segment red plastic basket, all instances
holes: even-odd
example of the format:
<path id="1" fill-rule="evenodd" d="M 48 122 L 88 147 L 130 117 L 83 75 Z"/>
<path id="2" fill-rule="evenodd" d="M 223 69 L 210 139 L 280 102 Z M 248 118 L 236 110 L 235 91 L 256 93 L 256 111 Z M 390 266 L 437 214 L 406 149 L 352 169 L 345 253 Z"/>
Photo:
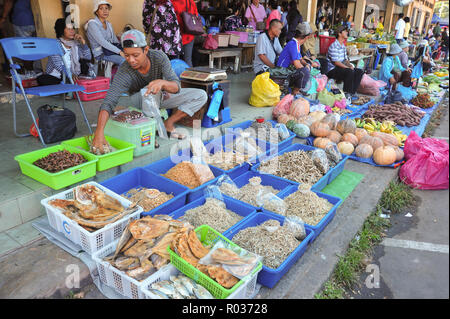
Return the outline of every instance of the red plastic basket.
<path id="1" fill-rule="evenodd" d="M 110 79 L 105 77 L 97 77 L 94 79 L 82 79 L 77 81 L 77 84 L 84 86 L 86 90 L 78 92 L 80 97 L 81 101 L 90 101 L 94 100 L 103 99 L 106 95 L 107 91 L 110 86 Z"/>
<path id="2" fill-rule="evenodd" d="M 334 37 L 319 35 L 319 40 L 320 54 L 322 55 L 326 55 L 327 52 L 329 47 L 336 39 L 335 37 Z"/>

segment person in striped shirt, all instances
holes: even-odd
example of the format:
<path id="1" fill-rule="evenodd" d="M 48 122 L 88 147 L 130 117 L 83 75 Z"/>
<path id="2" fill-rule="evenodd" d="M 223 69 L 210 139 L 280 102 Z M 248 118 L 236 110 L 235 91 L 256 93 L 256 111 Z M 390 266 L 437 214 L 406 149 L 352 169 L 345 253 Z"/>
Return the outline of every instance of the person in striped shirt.
<path id="1" fill-rule="evenodd" d="M 142 96 L 140 91 L 145 87 L 147 90 L 145 95 L 162 93 L 163 97 L 160 106 L 161 108 L 170 109 L 177 109 L 172 114 L 164 123 L 166 129 L 169 137 L 180 139 L 184 139 L 186 137 L 176 132 L 174 124 L 187 116 L 191 116 L 207 103 L 208 97 L 204 90 L 192 88 L 181 88 L 180 81 L 171 66 L 170 60 L 164 52 L 157 50 L 151 50 L 147 44 L 145 36 L 141 31 L 132 29 L 126 32 L 122 35 L 121 42 L 124 49 L 126 62 L 120 66 L 113 80 L 105 98 L 100 107 L 96 131 L 93 141 L 94 148 L 101 148 L 107 144 L 104 135 L 104 129 L 107 122 L 123 93 L 129 93 L 131 100 L 131 105 L 136 107 L 142 109 Z"/>
<path id="2" fill-rule="evenodd" d="M 330 46 L 327 53 L 328 63 L 327 77 L 340 81 L 344 81 L 344 91 L 346 94 L 347 98 L 351 97 L 355 95 L 364 74 L 363 70 L 354 67 L 349 61 L 346 47 L 344 43 L 348 36 L 347 26 L 341 25 L 336 30 L 336 39 Z"/>

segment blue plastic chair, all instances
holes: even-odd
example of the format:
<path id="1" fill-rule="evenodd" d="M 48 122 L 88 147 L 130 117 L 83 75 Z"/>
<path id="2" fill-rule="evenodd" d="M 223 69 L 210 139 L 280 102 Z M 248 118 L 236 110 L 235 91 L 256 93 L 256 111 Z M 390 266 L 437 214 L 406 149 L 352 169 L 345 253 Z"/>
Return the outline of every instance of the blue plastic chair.
<path id="1" fill-rule="evenodd" d="M 13 37 L 9 38 L 0 39 L 0 42 L 3 47 L 6 56 L 10 64 L 10 70 L 12 77 L 12 102 L 13 108 L 14 130 L 16 136 L 21 137 L 31 136 L 28 134 L 18 134 L 16 127 L 16 94 L 22 94 L 26 103 L 36 128 L 38 128 L 38 126 L 29 101 L 27 95 L 34 95 L 42 97 L 52 96 L 56 95 L 63 94 L 63 107 L 65 103 L 65 94 L 72 92 L 77 96 L 78 102 L 85 121 L 91 134 L 92 130 L 77 92 L 86 90 L 84 86 L 75 85 L 67 70 L 68 68 L 64 59 L 63 78 L 61 84 L 35 87 L 24 89 L 22 84 L 22 80 L 17 71 L 21 67 L 13 62 L 13 58 L 29 61 L 36 61 L 54 55 L 58 55 L 63 57 L 64 53 L 59 41 L 55 39 L 41 38 L 35 38 Z M 46 145 L 39 129 L 37 129 L 41 141 L 44 146 Z M 68 77 L 70 84 L 66 84 L 66 77 Z"/>

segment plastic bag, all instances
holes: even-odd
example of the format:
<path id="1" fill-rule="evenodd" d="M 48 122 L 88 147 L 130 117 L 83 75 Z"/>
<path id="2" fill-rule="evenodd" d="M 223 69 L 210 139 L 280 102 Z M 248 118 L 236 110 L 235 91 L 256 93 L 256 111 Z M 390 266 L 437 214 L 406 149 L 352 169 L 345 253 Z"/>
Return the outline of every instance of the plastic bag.
<path id="1" fill-rule="evenodd" d="M 323 90 L 318 93 L 318 98 L 319 102 L 325 105 L 332 107 L 334 106 L 335 101 L 345 99 L 345 94 L 342 93 L 342 92 L 338 94 L 334 94 L 328 90 Z"/>
<path id="2" fill-rule="evenodd" d="M 288 129 L 287 129 L 286 125 L 281 123 L 277 123 L 275 126 L 275 128 L 278 130 L 278 134 L 281 140 L 285 140 L 285 139 L 289 138 L 290 134 Z"/>
<path id="3" fill-rule="evenodd" d="M 277 119 L 279 115 L 284 114 L 289 114 L 289 110 L 292 103 L 294 99 L 294 96 L 291 94 L 286 94 L 281 100 L 274 108 L 272 112 L 272 115 L 274 119 Z"/>
<path id="4" fill-rule="evenodd" d="M 236 138 L 236 140 L 232 143 L 232 147 L 229 146 L 231 145 L 227 145 L 227 147 L 233 149 L 233 151 L 241 153 L 247 155 L 251 158 L 255 157 L 261 153 L 262 153 L 262 151 L 254 138 L 252 138 L 248 132 L 242 132 L 240 136 Z"/>
<path id="5" fill-rule="evenodd" d="M 223 194 L 234 198 L 238 198 L 240 196 L 240 192 L 238 187 L 228 175 L 224 175 L 220 176 L 215 184 Z"/>
<path id="6" fill-rule="evenodd" d="M 285 227 L 293 233 L 295 238 L 299 240 L 303 240 L 306 236 L 306 232 L 303 221 L 300 217 L 296 216 L 287 216 L 284 222 L 283 227 Z"/>
<path id="7" fill-rule="evenodd" d="M 255 77 L 255 78 L 252 82 L 252 90 L 251 95 L 249 99 L 249 104 L 256 107 L 274 106 L 280 102 L 281 91 L 280 90 L 279 85 L 274 82 L 270 77 L 269 72 L 265 72 Z"/>
<path id="8" fill-rule="evenodd" d="M 315 76 L 315 78 L 317 82 L 318 86 L 317 87 L 317 92 L 320 92 L 325 89 L 328 79 L 328 77 L 326 75 L 322 74 Z"/>
<path id="9" fill-rule="evenodd" d="M 203 193 L 204 193 L 204 198 L 205 196 L 207 202 L 209 200 L 213 200 L 215 201 L 221 206 L 225 208 L 226 208 L 226 204 L 225 204 L 223 196 L 221 191 L 217 185 L 210 185 L 206 187 Z"/>
<path id="10" fill-rule="evenodd" d="M 345 109 L 347 105 L 347 101 L 345 98 L 341 100 L 336 100 L 333 106 L 338 108 L 341 109 Z"/>
<path id="11" fill-rule="evenodd" d="M 320 103 L 316 104 L 311 104 L 310 107 L 310 112 L 319 111 L 325 112 L 326 110 L 326 105 L 322 104 L 323 103 Z"/>
<path id="12" fill-rule="evenodd" d="M 400 179 L 410 186 L 421 189 L 437 190 L 438 189 L 448 189 L 449 185 L 449 144 L 445 141 L 434 138 L 420 138 L 413 130 L 405 142 L 404 150 L 406 162 L 401 168 L 399 172 Z"/>
<path id="13" fill-rule="evenodd" d="M 226 271 L 237 278 L 242 279 L 252 273 L 252 272 L 262 260 L 262 257 L 237 246 L 233 246 L 219 239 L 211 249 L 208 254 L 199 260 L 199 263 L 205 265 L 214 265 L 222 267 Z"/>
<path id="14" fill-rule="evenodd" d="M 159 110 L 162 96 L 161 91 L 157 94 L 150 94 L 147 96 L 145 96 L 147 89 L 146 87 L 140 90 L 142 97 L 142 110 L 144 114 L 148 117 L 156 119 L 159 136 L 163 138 L 168 139 L 167 132 Z"/>
<path id="15" fill-rule="evenodd" d="M 320 149 L 315 149 L 317 150 L 312 151 L 310 157 L 313 162 L 323 175 L 324 175 L 328 172 L 329 168 L 329 164 L 327 156 L 324 150 Z"/>
<path id="16" fill-rule="evenodd" d="M 192 163 L 191 167 L 194 174 L 198 180 L 200 184 L 201 185 L 215 178 L 215 177 L 210 168 L 207 164 L 203 163 L 203 161 L 201 157 L 193 156 L 191 161 Z"/>
<path id="17" fill-rule="evenodd" d="M 342 159 L 342 155 L 338 149 L 337 145 L 335 143 L 331 143 L 325 148 L 325 152 L 328 160 L 329 166 L 332 167 L 336 166 Z"/>
<path id="18" fill-rule="evenodd" d="M 285 215 L 287 208 L 287 206 L 283 199 L 280 198 L 274 194 L 270 192 L 268 192 L 264 190 L 260 190 L 257 195 L 256 200 L 257 205 L 269 211 L 271 211 L 277 213 L 281 215 Z"/>
<path id="19" fill-rule="evenodd" d="M 403 98 L 409 101 L 416 97 L 418 94 L 417 92 L 410 87 L 404 87 L 403 85 L 399 84 L 398 84 L 396 88 L 398 92 L 399 91 L 402 94 Z"/>
<path id="20" fill-rule="evenodd" d="M 357 92 L 361 94 L 375 96 L 379 96 L 380 94 L 380 88 L 382 88 L 386 86 L 387 85 L 384 81 L 380 80 L 376 80 L 366 74 L 364 74 L 362 78 L 359 86 L 357 90 Z"/>
<path id="21" fill-rule="evenodd" d="M 403 97 L 401 93 L 397 90 L 390 90 L 384 100 L 384 103 L 387 104 L 391 104 L 396 102 L 400 102 L 404 104 L 408 103 L 407 102 Z"/>
<path id="22" fill-rule="evenodd" d="M 191 150 L 194 157 L 201 158 L 203 159 L 201 160 L 206 160 L 208 159 L 210 154 L 207 150 L 202 140 L 198 137 L 191 137 L 189 141 Z"/>

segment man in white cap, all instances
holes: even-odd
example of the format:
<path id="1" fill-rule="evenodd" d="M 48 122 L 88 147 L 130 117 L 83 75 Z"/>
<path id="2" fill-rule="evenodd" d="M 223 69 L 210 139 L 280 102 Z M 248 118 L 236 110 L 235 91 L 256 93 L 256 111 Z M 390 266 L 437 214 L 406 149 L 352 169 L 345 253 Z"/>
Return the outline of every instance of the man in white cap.
<path id="1" fill-rule="evenodd" d="M 123 93 L 129 93 L 133 106 L 142 109 L 142 100 L 141 89 L 147 88 L 146 95 L 153 94 L 155 95 L 161 93 L 165 96 L 161 103 L 160 107 L 167 109 L 176 109 L 172 114 L 164 123 L 166 129 L 169 137 L 180 139 L 186 138 L 180 134 L 175 132 L 175 128 L 174 124 L 186 116 L 193 116 L 207 101 L 208 97 L 204 90 L 192 88 L 181 88 L 180 81 L 175 73 L 167 56 L 164 52 L 150 49 L 147 44 L 145 35 L 140 31 L 132 29 L 126 32 L 121 36 L 121 41 L 125 55 L 126 62 L 120 66 L 115 76 L 104 100 L 101 105 L 98 117 L 97 126 L 93 143 L 93 147 L 100 148 L 107 143 L 104 136 L 104 129 L 107 122 Z"/>
<path id="2" fill-rule="evenodd" d="M 391 87 L 394 91 L 396 88 L 398 83 L 402 82 L 402 86 L 409 87 L 411 86 L 411 70 L 403 67 L 398 56 L 402 51 L 402 50 L 398 44 L 392 44 L 388 53 L 388 55 L 383 61 L 380 71 L 379 75 L 379 79 L 391 85 Z"/>

